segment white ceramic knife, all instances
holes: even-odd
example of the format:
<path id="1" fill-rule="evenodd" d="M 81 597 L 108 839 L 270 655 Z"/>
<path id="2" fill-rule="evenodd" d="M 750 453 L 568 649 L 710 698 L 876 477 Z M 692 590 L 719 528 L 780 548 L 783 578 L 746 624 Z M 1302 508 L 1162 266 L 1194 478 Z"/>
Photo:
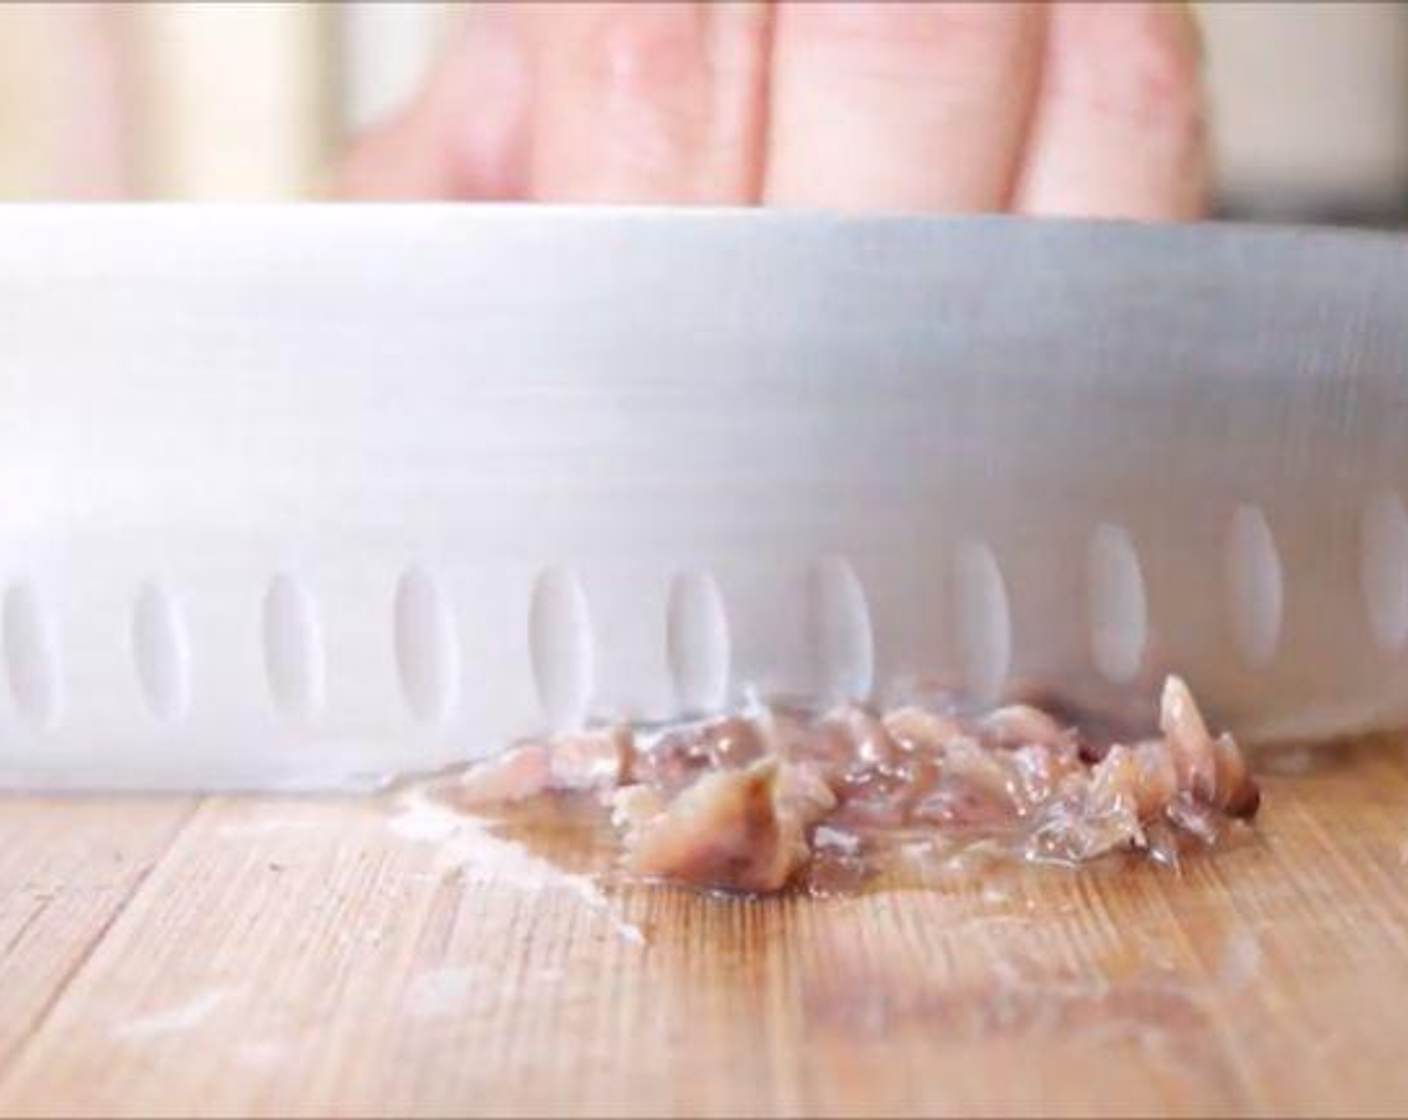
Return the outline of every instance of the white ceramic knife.
<path id="1" fill-rule="evenodd" d="M 17 787 L 340 786 L 484 754 L 519 736 L 597 719 L 657 719 L 735 705 L 747 694 L 881 700 L 936 685 L 979 701 L 1034 689 L 1097 712 L 1148 711 L 1162 673 L 1184 673 L 1214 719 L 1255 740 L 1351 733 L 1408 719 L 1408 238 L 1292 229 L 656 209 L 447 206 L 12 206 L 0 211 L 0 783 Z"/>

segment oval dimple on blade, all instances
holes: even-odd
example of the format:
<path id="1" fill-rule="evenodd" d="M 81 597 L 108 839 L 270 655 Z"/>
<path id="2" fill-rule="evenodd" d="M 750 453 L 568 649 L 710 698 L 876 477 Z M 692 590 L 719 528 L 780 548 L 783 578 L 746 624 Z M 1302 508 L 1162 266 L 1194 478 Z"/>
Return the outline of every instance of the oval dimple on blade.
<path id="1" fill-rule="evenodd" d="M 61 659 L 58 635 L 52 619 L 34 586 L 28 582 L 21 582 L 8 587 L 3 600 L 3 642 L 8 682 L 13 703 L 23 718 L 38 729 L 51 729 L 58 720 L 60 704 L 60 671 Z"/>
<path id="2" fill-rule="evenodd" d="M 263 607 L 263 639 L 266 677 L 272 700 L 281 714 L 291 719 L 309 719 L 323 707 L 326 668 L 322 631 L 314 598 L 300 578 L 290 574 L 280 574 L 272 580 L 265 595 Z"/>
<path id="3" fill-rule="evenodd" d="M 1147 636 L 1147 603 L 1143 577 L 1137 553 L 1128 531 L 1117 525 L 1102 522 L 1095 530 L 1088 545 L 1087 576 L 1091 655 L 1097 669 L 1111 682 L 1122 683 L 1134 679 L 1141 667 Z"/>
<path id="4" fill-rule="evenodd" d="M 864 589 L 851 564 L 844 557 L 825 557 L 813 564 L 809 573 L 809 606 L 808 619 L 816 693 L 820 697 L 833 703 L 864 701 L 872 691 L 875 659 L 873 628 Z"/>
<path id="5" fill-rule="evenodd" d="M 1010 671 L 1012 640 L 1009 600 L 1002 573 L 991 547 L 983 541 L 968 538 L 960 543 L 954 555 L 952 575 L 954 634 L 961 674 L 967 691 L 978 701 L 991 701 L 998 697 Z"/>
<path id="6" fill-rule="evenodd" d="M 585 722 L 590 702 L 594 677 L 594 649 L 591 622 L 585 593 L 575 573 L 565 566 L 544 570 L 536 581 L 530 606 L 529 635 L 532 668 L 541 706 L 551 728 L 556 731 L 575 730 Z"/>
<path id="7" fill-rule="evenodd" d="M 414 717 L 422 723 L 440 723 L 448 717 L 457 699 L 461 659 L 453 609 L 437 580 L 424 568 L 414 567 L 404 572 L 398 581 L 393 607 L 396 662 L 403 696 Z"/>
<path id="8" fill-rule="evenodd" d="M 727 701 L 730 669 L 730 641 L 726 611 L 717 582 L 709 572 L 690 571 L 679 574 L 673 581 L 668 604 L 666 630 L 667 656 L 678 707 L 683 714 L 699 714 L 720 710 Z"/>
<path id="9" fill-rule="evenodd" d="M 1408 639 L 1408 519 L 1401 498 L 1393 490 L 1381 489 L 1372 494 L 1365 504 L 1360 521 L 1360 583 L 1367 623 L 1377 645 L 1386 652 L 1400 650 Z"/>
<path id="10" fill-rule="evenodd" d="M 1251 504 L 1241 504 L 1234 512 L 1229 526 L 1227 542 L 1226 581 L 1229 614 L 1234 640 L 1244 660 L 1252 667 L 1264 667 L 1275 657 L 1280 638 L 1284 595 L 1281 559 L 1271 527 L 1263 510 Z"/>
<path id="11" fill-rule="evenodd" d="M 186 714 L 190 698 L 190 655 L 188 638 L 183 615 L 173 594 L 159 582 L 150 582 L 142 586 L 133 605 L 131 641 L 134 666 L 143 696 L 152 715 L 163 722 L 175 722 Z"/>

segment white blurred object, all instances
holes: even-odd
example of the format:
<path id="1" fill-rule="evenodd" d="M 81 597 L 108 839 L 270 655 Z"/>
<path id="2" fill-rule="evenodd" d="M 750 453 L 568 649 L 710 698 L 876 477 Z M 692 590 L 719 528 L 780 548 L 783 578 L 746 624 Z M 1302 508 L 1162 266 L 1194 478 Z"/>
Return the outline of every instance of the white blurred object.
<path id="1" fill-rule="evenodd" d="M 120 5 L 97 3 L 0 5 L 0 196 L 73 199 L 122 197 L 129 185 L 128 153 L 124 141 L 127 78 L 129 74 L 122 48 L 121 23 L 125 14 Z"/>
<path id="2" fill-rule="evenodd" d="M 1328 204 L 1349 205 L 1371 211 L 1399 209 L 1408 193 L 1408 5 L 1381 3 L 1269 3 L 1219 2 L 1198 5 L 1205 37 L 1219 194 L 1260 208 L 1295 212 Z"/>
<path id="3" fill-rule="evenodd" d="M 273 199 L 305 196 L 319 190 L 331 150 L 332 128 L 330 6 L 298 3 L 144 4 L 134 10 L 144 164 L 143 195 L 197 199 Z"/>
<path id="4" fill-rule="evenodd" d="M 347 135 L 383 121 L 407 103 L 426 75 L 451 26 L 462 14 L 462 5 L 443 3 L 378 2 L 343 4 L 338 9 L 342 96 L 341 125 Z"/>

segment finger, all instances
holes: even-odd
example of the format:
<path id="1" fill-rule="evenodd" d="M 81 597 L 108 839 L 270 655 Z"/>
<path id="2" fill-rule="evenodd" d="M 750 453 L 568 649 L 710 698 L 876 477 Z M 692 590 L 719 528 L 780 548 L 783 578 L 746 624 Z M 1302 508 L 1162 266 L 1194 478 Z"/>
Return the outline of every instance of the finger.
<path id="1" fill-rule="evenodd" d="M 454 47 L 441 58 L 421 94 L 404 113 L 361 139 L 350 154 L 343 172 L 342 193 L 353 198 L 430 198 L 509 199 L 522 197 L 527 186 L 531 80 L 527 42 L 511 4 L 479 4 L 468 11 Z"/>
<path id="2" fill-rule="evenodd" d="M 766 5 L 754 3 L 617 3 L 532 6 L 526 9 L 539 59 L 552 59 L 540 65 L 533 120 L 532 193 L 536 198 L 616 202 L 743 202 L 756 200 L 761 156 L 763 95 L 770 14 Z"/>
<path id="3" fill-rule="evenodd" d="M 985 210 L 1003 207 L 1009 200 L 1036 91 L 1044 16 L 1039 6 L 1010 3 L 798 3 L 782 4 L 775 27 L 765 198 L 779 204 L 915 210 Z"/>
<path id="4" fill-rule="evenodd" d="M 1061 3 L 1051 11 L 1042 88 L 1016 205 L 1027 213 L 1155 219 L 1196 218 L 1205 208 L 1208 168 L 1198 35 L 1190 4 L 1156 3 Z"/>
<path id="5" fill-rule="evenodd" d="M 345 160 L 338 185 L 338 195 L 354 199 L 387 199 L 452 198 L 457 196 L 455 169 L 443 142 L 438 119 L 428 111 L 422 101 L 395 118 L 373 129 L 355 143 Z"/>

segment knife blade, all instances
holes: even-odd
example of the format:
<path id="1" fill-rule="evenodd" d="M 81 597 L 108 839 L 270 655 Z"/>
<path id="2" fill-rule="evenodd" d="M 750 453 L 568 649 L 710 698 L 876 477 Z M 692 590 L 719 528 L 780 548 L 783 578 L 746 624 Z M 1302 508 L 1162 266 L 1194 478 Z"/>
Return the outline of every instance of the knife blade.
<path id="1" fill-rule="evenodd" d="M 1280 228 L 742 211 L 441 205 L 13 206 L 0 211 L 0 653 L 0 783 L 27 786 L 315 786 L 354 783 L 485 754 L 515 737 L 600 719 L 658 720 L 728 707 L 751 695 L 878 701 L 943 686 L 981 703 L 1036 690 L 1094 712 L 1147 711 L 1164 672 L 1185 674 L 1213 720 L 1254 741 L 1346 734 L 1401 724 L 1408 712 L 1408 243 L 1401 235 Z"/>

